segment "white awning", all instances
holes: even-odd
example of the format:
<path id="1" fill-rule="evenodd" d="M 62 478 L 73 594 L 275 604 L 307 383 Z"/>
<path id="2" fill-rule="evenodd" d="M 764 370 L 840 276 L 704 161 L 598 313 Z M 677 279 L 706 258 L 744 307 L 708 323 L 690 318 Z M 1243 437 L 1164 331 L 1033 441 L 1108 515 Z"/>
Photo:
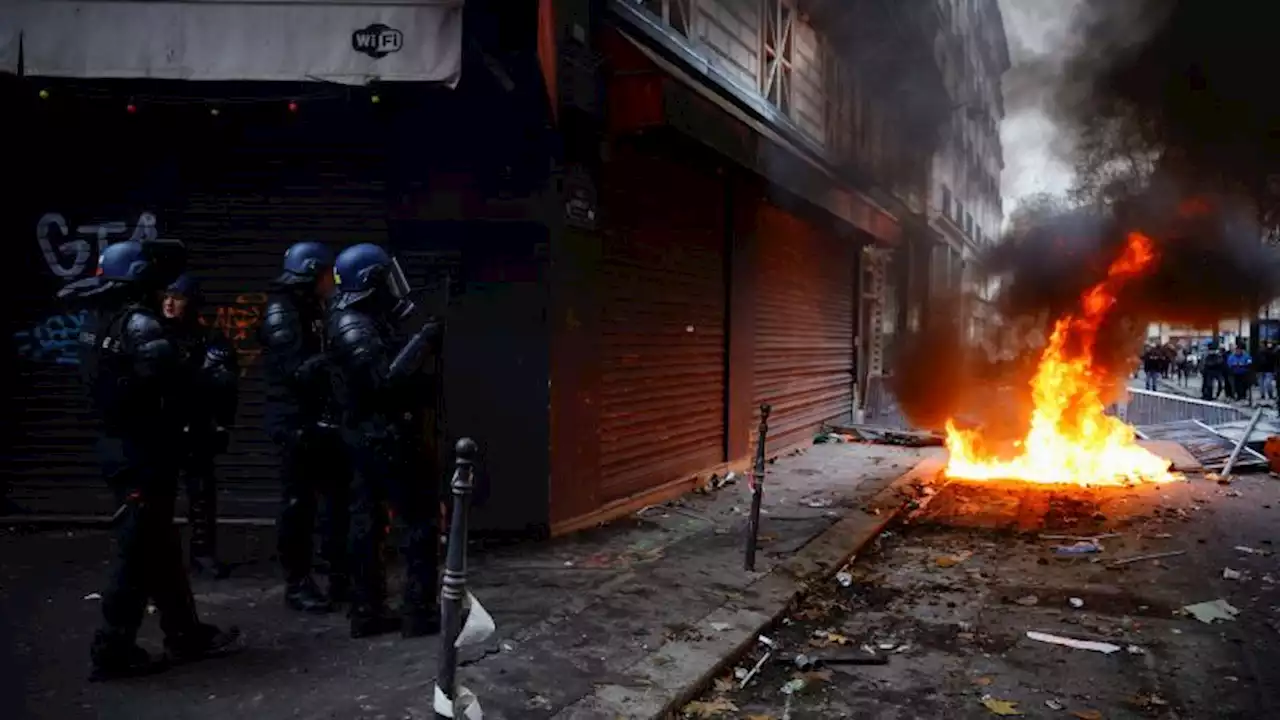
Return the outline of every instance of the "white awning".
<path id="1" fill-rule="evenodd" d="M 132 2 L 119 0 L 0 0 L 0 70 L 14 72 L 18 66 L 20 36 L 23 73 L 30 76 L 223 81 L 323 81 L 354 85 L 377 81 L 458 82 L 461 69 L 463 0 L 371 0 L 366 2 L 329 0 L 204 0 Z"/>

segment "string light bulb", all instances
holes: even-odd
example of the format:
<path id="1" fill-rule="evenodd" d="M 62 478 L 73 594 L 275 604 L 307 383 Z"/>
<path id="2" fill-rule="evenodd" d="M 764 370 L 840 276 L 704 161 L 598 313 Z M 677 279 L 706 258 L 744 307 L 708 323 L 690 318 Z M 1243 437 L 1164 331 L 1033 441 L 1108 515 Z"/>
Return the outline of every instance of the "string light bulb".
<path id="1" fill-rule="evenodd" d="M 370 98 L 371 104 L 379 104 L 381 101 L 381 96 L 375 93 Z"/>
<path id="2" fill-rule="evenodd" d="M 210 115 L 214 117 L 218 117 L 221 113 L 220 109 L 215 107 L 210 109 Z"/>
<path id="3" fill-rule="evenodd" d="M 297 101 L 290 101 L 287 106 L 289 112 L 294 113 L 298 111 L 299 107 Z"/>
<path id="4" fill-rule="evenodd" d="M 46 100 L 50 98 L 50 92 L 46 89 L 41 89 L 38 94 L 38 97 L 42 100 Z"/>
<path id="5" fill-rule="evenodd" d="M 125 109 L 128 114 L 135 114 L 137 111 L 137 106 L 133 103 L 127 104 Z"/>

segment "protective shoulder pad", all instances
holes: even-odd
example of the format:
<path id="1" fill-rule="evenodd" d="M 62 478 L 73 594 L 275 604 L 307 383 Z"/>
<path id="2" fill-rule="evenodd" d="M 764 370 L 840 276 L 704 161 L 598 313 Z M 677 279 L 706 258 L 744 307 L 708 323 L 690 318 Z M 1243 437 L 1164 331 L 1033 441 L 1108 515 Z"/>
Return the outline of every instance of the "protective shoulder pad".
<path id="1" fill-rule="evenodd" d="M 381 338 L 377 328 L 372 319 L 365 313 L 352 309 L 338 310 L 329 317 L 329 334 L 334 349 L 340 356 L 355 361 L 371 359 L 377 356 L 381 350 Z"/>
<path id="2" fill-rule="evenodd" d="M 165 329 L 159 318 L 148 312 L 136 310 L 130 313 L 124 325 L 125 338 L 131 343 L 136 346 L 157 340 L 168 340 Z"/>
<path id="3" fill-rule="evenodd" d="M 272 297 L 268 302 L 265 308 L 261 333 L 263 344 L 269 347 L 284 347 L 291 346 L 300 339 L 302 330 L 300 316 L 294 304 L 286 299 L 278 297 Z"/>

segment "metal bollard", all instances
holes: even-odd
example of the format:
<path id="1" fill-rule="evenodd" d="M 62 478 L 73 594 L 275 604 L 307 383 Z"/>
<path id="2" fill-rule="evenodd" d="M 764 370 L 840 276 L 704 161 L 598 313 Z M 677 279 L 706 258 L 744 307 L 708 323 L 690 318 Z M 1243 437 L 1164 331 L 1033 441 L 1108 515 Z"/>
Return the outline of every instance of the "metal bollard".
<path id="1" fill-rule="evenodd" d="M 751 509 L 749 518 L 744 565 L 745 570 L 752 573 L 755 569 L 755 558 L 758 541 L 758 534 L 764 482 L 766 469 L 766 458 L 765 449 L 768 427 L 767 422 L 772 406 L 763 403 L 760 407 L 760 421 L 758 429 L 757 445 L 753 470 L 753 485 Z"/>
<path id="2" fill-rule="evenodd" d="M 467 578 L 467 527 L 469 498 L 473 489 L 473 464 L 478 451 L 477 444 L 469 438 L 462 438 L 455 444 L 456 468 L 451 482 L 452 514 L 448 536 L 446 566 L 441 591 L 441 649 L 438 674 L 438 685 L 447 696 L 451 704 L 456 701 L 456 676 L 458 653 L 455 644 L 461 629 Z M 447 717 L 436 712 L 437 719 Z"/>

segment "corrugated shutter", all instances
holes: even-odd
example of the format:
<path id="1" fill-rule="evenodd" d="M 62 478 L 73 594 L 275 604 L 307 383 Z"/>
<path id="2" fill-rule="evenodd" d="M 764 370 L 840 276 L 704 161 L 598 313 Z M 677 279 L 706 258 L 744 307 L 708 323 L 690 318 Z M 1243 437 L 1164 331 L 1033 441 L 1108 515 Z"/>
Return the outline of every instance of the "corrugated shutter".
<path id="1" fill-rule="evenodd" d="M 264 430 L 264 373 L 258 334 L 268 289 L 279 272 L 282 255 L 291 243 L 311 239 L 328 244 L 334 251 L 359 242 L 388 243 L 384 155 L 369 147 L 348 145 L 336 134 L 323 138 L 301 132 L 290 133 L 262 132 L 218 144 L 192 166 L 199 179 L 172 225 L 172 234 L 188 243 L 191 268 L 200 276 L 205 294 L 204 320 L 220 328 L 237 348 L 242 368 L 240 406 L 230 451 L 219 463 L 223 515 L 273 516 L 278 510 L 278 453 Z"/>
<path id="2" fill-rule="evenodd" d="M 351 122 L 339 134 L 332 118 L 260 127 L 198 122 L 183 130 L 197 139 L 183 145 L 181 158 L 140 152 L 162 128 L 113 117 L 34 118 L 32 132 L 50 132 L 61 138 L 37 189 L 25 191 L 22 236 L 29 237 L 34 278 L 12 341 L 19 371 L 9 393 L 13 427 L 2 469 L 12 481 L 12 499 L 34 512 L 58 514 L 101 514 L 113 508 L 93 451 L 98 429 L 89 417 L 76 366 L 65 351 L 77 331 L 76 320 L 54 304 L 52 296 L 59 284 L 34 239 L 36 219 L 47 212 L 65 215 L 72 241 L 88 237 L 93 253 L 83 274 L 92 272 L 98 248 L 95 237 L 76 228 L 115 221 L 125 227 L 109 233 L 108 242 L 129 238 L 142 211 L 152 213 L 159 236 L 183 240 L 189 247 L 189 269 L 201 278 L 206 298 L 204 320 L 223 329 L 237 346 L 243 368 L 240 410 L 230 452 L 220 460 L 221 514 L 272 517 L 278 512 L 277 452 L 263 431 L 263 377 L 257 333 L 266 294 L 288 244 L 305 239 L 322 240 L 336 249 L 356 242 L 388 242 L 384 155 L 366 145 L 351 145 L 353 137 L 381 138 Z M 75 254 L 57 254 L 63 267 L 70 267 Z M 65 167 L 84 165 L 66 178 Z M 52 246 L 67 242 L 58 236 Z"/>
<path id="3" fill-rule="evenodd" d="M 686 477 L 724 462 L 725 420 L 725 195 L 723 179 L 714 170 L 662 155 L 624 148 L 606 170 L 607 214 L 602 266 L 602 377 L 600 407 L 601 500 L 607 502 Z"/>
<path id="4" fill-rule="evenodd" d="M 851 416 L 853 398 L 857 251 L 854 241 L 842 241 L 814 224 L 774 206 L 763 204 L 758 215 L 757 237 L 760 244 L 755 359 L 755 405 L 766 403 L 772 406 L 768 439 L 769 449 L 780 449 L 810 439 L 823 422 Z"/>

